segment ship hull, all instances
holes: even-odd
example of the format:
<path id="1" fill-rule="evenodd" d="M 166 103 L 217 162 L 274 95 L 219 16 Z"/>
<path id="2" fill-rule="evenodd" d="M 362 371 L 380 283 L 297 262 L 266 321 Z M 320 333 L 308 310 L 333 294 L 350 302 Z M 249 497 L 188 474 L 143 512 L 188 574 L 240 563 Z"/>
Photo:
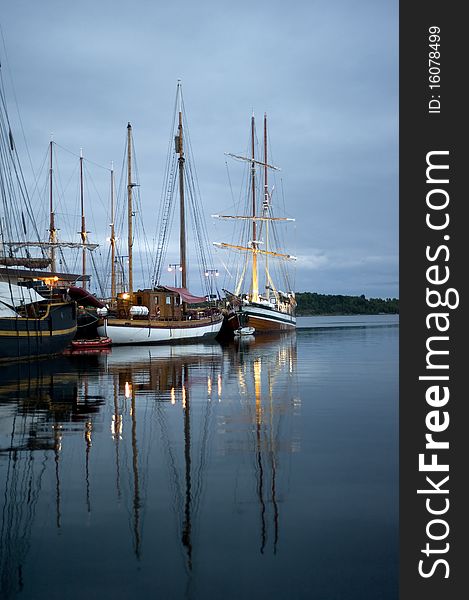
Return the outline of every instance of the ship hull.
<path id="1" fill-rule="evenodd" d="M 76 333 L 77 325 L 76 303 L 54 303 L 49 306 L 45 315 L 40 318 L 14 317 L 0 317 L 0 361 L 25 359 L 25 358 L 49 356 L 59 354 L 68 346 Z"/>
<path id="2" fill-rule="evenodd" d="M 296 331 L 296 317 L 290 314 L 281 312 L 275 309 L 258 304 L 250 303 L 251 304 L 241 306 L 234 312 L 227 316 L 227 325 L 233 332 L 241 327 L 254 327 L 255 331 L 255 335 L 262 334 Z"/>
<path id="3" fill-rule="evenodd" d="M 216 337 L 220 331 L 223 321 L 221 317 L 219 319 L 194 321 L 147 321 L 112 319 L 107 319 L 98 326 L 98 335 L 111 337 L 113 345 L 131 345 L 175 343 Z"/>

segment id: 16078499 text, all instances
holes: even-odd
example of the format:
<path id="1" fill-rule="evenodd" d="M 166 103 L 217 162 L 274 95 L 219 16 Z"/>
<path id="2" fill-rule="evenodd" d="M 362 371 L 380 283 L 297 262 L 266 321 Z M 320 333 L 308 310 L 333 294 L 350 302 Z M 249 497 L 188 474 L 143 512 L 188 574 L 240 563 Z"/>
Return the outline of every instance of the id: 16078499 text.
<path id="1" fill-rule="evenodd" d="M 439 114 L 441 109 L 440 82 L 440 70 L 441 65 L 440 60 L 441 54 L 439 49 L 440 47 L 440 28 L 437 26 L 429 26 L 428 45 L 429 45 L 428 58 L 428 74 L 429 88 L 431 93 L 431 97 L 428 103 L 428 112 L 431 114 Z"/>

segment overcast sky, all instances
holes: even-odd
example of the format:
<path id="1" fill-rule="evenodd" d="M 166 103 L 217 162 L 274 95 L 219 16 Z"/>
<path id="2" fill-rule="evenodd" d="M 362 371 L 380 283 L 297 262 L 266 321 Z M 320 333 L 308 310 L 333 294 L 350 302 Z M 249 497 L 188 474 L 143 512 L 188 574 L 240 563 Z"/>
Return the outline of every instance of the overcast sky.
<path id="1" fill-rule="evenodd" d="M 102 244 L 109 230 L 104 208 L 108 203 L 108 172 L 95 165 L 122 167 L 127 121 L 132 123 L 137 156 L 142 207 L 147 231 L 152 236 L 160 196 L 177 80 L 181 78 L 203 204 L 212 241 L 226 241 L 226 225 L 215 224 L 209 215 L 228 209 L 232 204 L 224 152 L 244 153 L 247 146 L 250 116 L 268 114 L 273 162 L 281 167 L 281 182 L 289 215 L 297 218 L 287 237 L 287 251 L 298 256 L 295 289 L 325 293 L 364 294 L 368 297 L 398 297 L 398 0 L 221 1 L 95 0 L 18 0 L 3 5 L 0 21 L 5 45 L 0 47 L 3 77 L 14 89 L 9 112 L 19 111 L 30 159 L 23 147 L 23 168 L 32 182 L 31 164 L 41 187 L 41 168 L 52 132 L 55 143 L 78 154 L 82 146 L 93 181 L 90 189 L 96 192 L 90 226 L 91 237 Z M 65 196 L 72 187 L 65 172 L 62 183 Z M 222 269 L 218 253 L 214 255 L 216 267 Z"/>

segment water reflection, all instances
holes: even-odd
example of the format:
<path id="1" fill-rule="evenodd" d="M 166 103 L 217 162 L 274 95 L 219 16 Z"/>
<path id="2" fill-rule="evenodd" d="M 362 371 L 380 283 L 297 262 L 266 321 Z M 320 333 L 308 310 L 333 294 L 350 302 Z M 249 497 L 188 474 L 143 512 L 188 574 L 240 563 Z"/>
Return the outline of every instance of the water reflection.
<path id="1" fill-rule="evenodd" d="M 56 362 L 42 361 L 3 365 L 0 387 L 0 465 L 4 490 L 0 539 L 1 556 L 0 569 L 0 597 L 7 599 L 23 589 L 23 567 L 30 545 L 31 532 L 35 524 L 36 509 L 41 499 L 43 483 L 47 471 L 53 471 L 53 479 L 55 516 L 50 524 L 61 529 L 61 471 L 67 466 L 61 464 L 63 439 L 66 435 L 85 432 L 87 447 L 91 420 L 104 404 L 105 398 L 99 395 L 93 396 L 87 394 L 86 379 L 79 364 L 71 372 L 68 360 L 60 357 Z"/>
<path id="2" fill-rule="evenodd" d="M 183 568 L 189 578 L 196 572 L 199 551 L 212 525 L 212 509 L 221 503 L 229 487 L 234 491 L 233 510 L 257 504 L 257 532 L 251 538 L 259 553 L 277 552 L 281 534 L 281 496 L 278 453 L 293 451 L 298 444 L 291 432 L 291 421 L 286 429 L 283 424 L 300 408 L 295 380 L 296 340 L 294 336 L 266 342 L 244 339 L 222 348 L 219 344 L 142 348 L 115 348 L 108 354 L 66 356 L 59 359 L 4 367 L 0 387 L 0 470 L 4 488 L 1 531 L 0 597 L 10 598 L 34 583 L 25 576 L 29 568 L 28 555 L 39 538 L 55 540 L 54 530 L 66 538 L 66 547 L 79 543 L 80 523 L 92 528 L 90 535 L 97 552 L 103 541 L 99 535 L 104 519 L 108 526 L 105 534 L 113 541 L 113 560 L 119 569 L 126 556 L 122 533 L 123 514 L 134 557 L 140 564 L 165 550 L 175 562 L 182 551 Z M 173 532 L 170 543 L 165 535 L 161 540 L 155 532 L 167 528 Z M 44 559 L 43 568 L 52 574 Z"/>
<path id="3" fill-rule="evenodd" d="M 192 570 L 192 504 L 198 501 L 201 485 L 193 492 L 192 485 L 191 414 L 192 392 L 198 393 L 207 380 L 207 401 L 211 401 L 211 382 L 215 379 L 221 383 L 222 348 L 218 344 L 198 345 L 166 346 L 147 348 L 116 348 L 106 359 L 106 372 L 112 377 L 114 400 L 114 413 L 111 427 L 116 445 L 116 488 L 120 497 L 120 484 L 119 443 L 123 436 L 123 418 L 128 410 L 131 422 L 131 436 L 133 491 L 133 519 L 134 549 L 136 557 L 140 558 L 142 537 L 140 513 L 142 506 L 139 469 L 143 461 L 148 466 L 149 456 L 145 455 L 139 462 L 139 443 L 144 444 L 138 437 L 138 420 L 136 400 L 143 399 L 145 403 L 145 411 L 156 415 L 166 460 L 170 471 L 176 517 L 180 530 L 179 536 L 186 553 L 188 570 Z M 179 416 L 182 426 L 182 432 L 177 428 L 173 431 L 166 411 L 168 402 L 173 408 L 177 403 L 182 412 Z M 182 434 L 183 464 L 180 468 L 178 464 L 177 448 L 181 443 L 175 436 Z M 116 436 L 116 423 L 119 431 Z M 142 448 L 146 455 L 148 449 Z M 157 437 L 159 432 L 152 432 Z M 207 453 L 204 447 L 202 454 Z"/>
<path id="4" fill-rule="evenodd" d="M 299 414 L 300 403 L 296 379 L 296 336 L 282 337 L 274 343 L 272 339 L 264 340 L 241 338 L 235 345 L 229 357 L 231 373 L 236 377 L 238 397 L 242 400 L 242 410 L 235 418 L 247 419 L 251 426 L 252 435 L 243 450 L 251 452 L 254 458 L 255 489 L 258 503 L 259 525 L 259 551 L 263 555 L 268 541 L 269 528 L 271 531 L 271 550 L 276 554 L 279 537 L 279 527 L 280 519 L 277 486 L 277 456 L 280 450 L 291 452 L 299 448 L 298 440 L 291 433 L 291 416 Z"/>

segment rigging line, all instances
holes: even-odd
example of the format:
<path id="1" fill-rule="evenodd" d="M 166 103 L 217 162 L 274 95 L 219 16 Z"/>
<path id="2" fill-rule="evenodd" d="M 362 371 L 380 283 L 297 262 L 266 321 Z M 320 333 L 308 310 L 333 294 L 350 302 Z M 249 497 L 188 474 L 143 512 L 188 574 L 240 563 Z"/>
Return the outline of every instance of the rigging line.
<path id="1" fill-rule="evenodd" d="M 202 267 L 205 273 L 208 268 L 212 269 L 214 263 L 210 245 L 209 243 L 205 220 L 201 214 L 200 207 L 196 204 L 195 208 L 199 209 L 196 213 L 198 227 L 197 228 L 198 238 L 202 259 Z M 205 288 L 208 295 L 210 293 L 211 285 L 207 277 L 202 277 L 202 273 L 200 273 L 202 280 L 202 288 Z"/>
<path id="2" fill-rule="evenodd" d="M 158 238 L 156 232 L 154 235 L 154 244 L 156 247 L 156 253 L 153 261 L 152 272 L 154 283 L 158 283 L 161 276 L 161 270 L 162 262 L 165 257 L 162 252 L 165 245 L 165 238 L 167 230 L 168 222 L 172 208 L 172 201 L 173 196 L 175 160 L 169 162 L 173 157 L 167 156 L 162 189 L 160 197 L 160 203 L 159 212 L 157 218 L 157 226 Z"/>
<path id="3" fill-rule="evenodd" d="M 198 513 L 203 489 L 203 474 L 208 458 L 208 450 L 207 448 L 210 436 L 211 429 L 209 426 L 212 410 L 212 403 L 210 400 L 206 400 L 206 406 L 205 417 L 203 423 L 203 432 L 202 439 L 200 443 L 201 448 L 200 453 L 199 466 L 195 477 L 195 481 L 193 499 L 194 504 L 193 513 L 194 521 Z"/>
<path id="4" fill-rule="evenodd" d="M 55 142 L 53 142 L 54 145 L 68 153 L 73 156 L 80 159 L 80 155 L 73 151 Z M 99 164 L 87 158 L 83 157 L 83 162 L 86 162 L 92 164 L 97 167 L 107 171 L 110 172 L 111 170 L 110 168 Z"/>
<path id="5" fill-rule="evenodd" d="M 192 183 L 194 187 L 194 193 L 195 210 L 201 233 L 200 240 L 201 246 L 204 250 L 205 263 L 203 268 L 213 267 L 213 257 L 210 244 L 206 219 L 203 214 L 200 189 L 197 177 L 197 172 L 190 162 L 189 172 L 193 181 Z M 195 175 L 195 181 L 193 180 Z M 196 190 L 198 194 L 195 194 Z"/>
<path id="6" fill-rule="evenodd" d="M 127 214 L 125 204 L 124 180 L 125 176 L 125 169 L 127 153 L 127 137 L 126 135 L 120 171 L 120 179 L 117 187 L 115 211 L 114 218 L 116 241 L 116 264 L 119 269 L 118 277 L 122 277 L 125 271 L 121 255 L 121 241 L 125 236 L 123 235 L 125 218 Z M 108 275 L 110 279 L 110 274 L 108 271 Z M 108 265 L 106 269 L 110 269 Z"/>
<path id="7" fill-rule="evenodd" d="M 101 295 L 101 297 L 104 297 L 105 295 L 103 283 L 98 270 L 96 266 L 95 257 L 94 259 L 94 255 L 92 252 L 90 253 L 92 265 L 95 272 L 96 277 Z"/>
<path id="8" fill-rule="evenodd" d="M 205 273 L 208 267 L 207 266 L 206 258 L 203 251 L 203 247 L 200 238 L 200 231 L 194 214 L 194 207 L 192 202 L 190 205 L 190 210 L 193 221 L 195 221 L 194 226 L 196 236 L 195 245 L 198 261 L 198 267 L 199 277 L 202 291 L 204 289 L 207 295 L 209 292 L 209 285 L 208 278 L 202 275 L 202 269 Z"/>
<path id="9" fill-rule="evenodd" d="M 225 158 L 225 164 L 227 172 L 228 181 L 229 183 L 230 193 L 232 201 L 232 204 L 234 207 L 235 203 L 234 193 L 233 191 L 232 184 L 229 172 L 228 164 Z"/>
<path id="10" fill-rule="evenodd" d="M 186 173 L 186 179 L 190 197 L 190 203 L 192 207 L 194 216 L 194 222 L 199 243 L 201 247 L 201 251 L 203 251 L 203 242 L 207 245 L 208 239 L 206 228 L 204 230 L 204 220 L 201 213 L 197 195 L 192 171 L 190 167 Z"/>
<path id="11" fill-rule="evenodd" d="M 84 172 L 85 180 L 89 181 L 95 192 L 97 197 L 98 198 L 101 205 L 107 213 L 108 208 L 107 204 L 103 201 L 100 193 L 97 188 L 93 177 L 91 172 L 88 168 L 87 165 L 84 165 Z M 109 169 L 109 173 L 111 172 Z M 94 225 L 96 225 L 95 222 Z M 84 161 L 85 163 L 85 158 Z"/>
<path id="12" fill-rule="evenodd" d="M 196 239 L 194 240 L 195 244 L 194 243 L 197 257 L 197 260 L 199 264 L 199 274 L 201 286 L 201 289 L 204 289 L 204 285 L 202 279 L 200 271 L 200 264 L 203 264 L 203 259 L 201 255 L 201 250 L 200 245 L 198 242 L 198 232 L 196 222 L 195 224 L 194 208 L 192 200 L 192 191 L 187 181 L 187 172 L 186 175 L 186 187 L 187 195 L 189 198 L 189 212 L 194 226 Z"/>
<path id="13" fill-rule="evenodd" d="M 167 252 L 169 244 L 169 233 L 172 229 L 174 221 L 176 211 L 175 208 L 176 203 L 174 201 L 174 196 L 175 192 L 173 192 L 173 200 L 171 206 L 172 210 L 170 214 L 170 220 L 168 224 L 168 234 L 166 237 L 164 251 L 164 257 L 166 257 Z M 176 187 L 175 190 L 177 189 Z"/>
<path id="14" fill-rule="evenodd" d="M 196 203 L 197 209 L 200 215 L 201 207 L 201 202 L 202 196 L 196 168 L 195 163 L 194 155 L 192 147 L 192 143 L 190 135 L 190 131 L 186 123 L 186 135 L 188 143 L 189 156 L 190 160 L 189 163 L 188 168 L 193 184 L 194 192 L 194 196 Z M 204 234 L 207 238 L 206 240 L 208 243 L 208 232 L 206 222 L 202 217 L 201 222 Z M 187 119 L 184 108 L 184 114 L 187 124 Z"/>
<path id="15" fill-rule="evenodd" d="M 37 192 L 39 197 L 38 199 L 39 205 L 44 207 L 44 203 L 40 199 L 41 195 L 38 190 L 39 182 L 41 180 L 47 160 L 48 156 L 48 151 L 45 152 L 43 160 L 39 169 L 39 175 L 35 178 L 34 183 L 33 189 L 30 193 L 30 197 L 33 199 Z M 48 182 L 44 182 L 44 187 L 41 194 L 44 194 Z"/>
<path id="16" fill-rule="evenodd" d="M 170 441 L 168 431 L 167 421 L 164 417 L 166 416 L 165 410 L 166 410 L 162 402 L 157 400 L 156 403 L 157 410 L 156 411 L 157 419 L 160 426 L 162 440 L 164 449 L 168 459 L 168 470 L 170 477 L 170 488 L 172 488 L 174 502 L 171 503 L 177 523 L 181 521 L 183 501 L 183 494 L 178 471 L 176 464 L 176 459 Z"/>
<path id="17" fill-rule="evenodd" d="M 56 156 L 54 154 L 55 166 L 53 173 L 54 182 L 58 191 L 58 199 L 55 205 L 55 214 L 63 217 L 65 216 L 69 218 L 67 222 L 62 221 L 62 227 L 66 232 L 66 237 L 73 239 L 77 225 L 71 221 L 71 217 L 78 218 L 79 211 L 74 213 L 62 212 L 66 210 L 65 198 L 67 191 L 71 186 L 72 180 L 75 184 L 77 182 L 79 170 L 79 164 L 76 163 L 65 186 L 63 184 L 61 175 L 61 171 L 58 167 L 58 161 Z"/>
<path id="18" fill-rule="evenodd" d="M 68 266 L 65 257 L 62 247 L 59 247 L 59 251 L 60 255 L 59 263 L 61 266 L 62 262 L 65 267 L 65 272 L 69 272 Z"/>
<path id="19" fill-rule="evenodd" d="M 35 179 L 35 174 L 33 165 L 27 142 L 20 110 L 19 109 L 19 104 L 17 98 L 16 91 L 11 73 L 11 70 L 9 65 L 8 56 L 3 30 L 0 23 L 0 32 L 2 40 L 3 50 L 4 55 L 13 95 L 15 102 L 24 142 L 30 165 L 33 176 Z M 0 87 L 3 91 L 2 65 L 0 61 Z M 3 93 L 2 95 L 2 102 L 3 100 Z"/>
<path id="20" fill-rule="evenodd" d="M 32 227 L 40 240 L 39 232 L 35 223 L 32 209 L 24 177 L 15 144 L 12 136 L 12 132 L 3 92 L 3 80 L 0 87 L 4 111 L 0 113 L 2 121 L 3 135 L 2 141 L 3 145 L 3 153 L 2 157 L 7 167 L 6 171 L 9 177 L 9 188 L 12 193 L 14 187 L 11 178 L 13 168 L 16 178 L 17 190 L 25 208 L 29 218 L 30 218 Z M 6 148 L 5 142 L 8 137 L 10 141 L 9 153 Z M 8 134 L 6 131 L 6 125 L 8 125 Z"/>
<path id="21" fill-rule="evenodd" d="M 233 279 L 233 275 L 226 264 L 220 256 L 218 256 L 218 260 L 220 261 L 226 272 L 229 276 L 232 280 Z"/>
<path id="22" fill-rule="evenodd" d="M 168 221 L 172 222 L 171 211 L 172 211 L 173 193 L 177 185 L 176 168 L 177 157 L 173 148 L 177 109 L 178 105 L 178 88 L 175 99 L 166 156 L 165 168 L 160 197 L 160 204 L 156 224 L 156 230 L 154 236 L 155 243 L 158 238 L 157 250 L 154 261 L 153 272 L 154 283 L 158 284 L 161 274 L 162 263 L 166 255 L 166 249 L 163 254 L 163 248 L 167 247 L 166 240 Z"/>
<path id="23" fill-rule="evenodd" d="M 137 206 L 141 210 L 137 210 L 138 218 L 135 225 L 135 235 L 138 240 L 143 239 L 143 249 L 140 243 L 137 246 L 137 251 L 143 278 L 143 282 L 144 287 L 148 287 L 147 284 L 150 273 L 150 249 L 144 225 L 144 220 L 142 217 L 142 209 L 140 197 L 138 196 L 136 200 Z"/>
<path id="24" fill-rule="evenodd" d="M 213 267 L 213 259 L 210 245 L 206 220 L 203 216 L 201 208 L 201 192 L 195 162 L 190 132 L 188 125 L 188 120 L 181 89 L 181 102 L 184 119 L 186 125 L 185 132 L 187 143 L 189 161 L 187 170 L 192 184 L 192 188 L 194 208 L 194 212 L 197 230 L 198 230 L 199 243 L 201 247 L 204 270 L 208 266 Z M 202 251 L 204 246 L 207 251 Z"/>
<path id="25" fill-rule="evenodd" d="M 171 151 L 171 146 L 169 146 L 169 155 L 167 158 L 167 165 L 165 174 L 166 178 L 165 186 L 162 191 L 162 197 L 159 220 L 158 224 L 160 232 L 154 265 L 154 280 L 155 284 L 159 284 L 162 273 L 162 265 L 166 257 L 169 240 L 169 235 L 172 229 L 172 225 L 174 220 L 175 208 L 174 198 L 177 191 L 179 182 L 176 173 L 177 158 L 176 153 Z"/>

